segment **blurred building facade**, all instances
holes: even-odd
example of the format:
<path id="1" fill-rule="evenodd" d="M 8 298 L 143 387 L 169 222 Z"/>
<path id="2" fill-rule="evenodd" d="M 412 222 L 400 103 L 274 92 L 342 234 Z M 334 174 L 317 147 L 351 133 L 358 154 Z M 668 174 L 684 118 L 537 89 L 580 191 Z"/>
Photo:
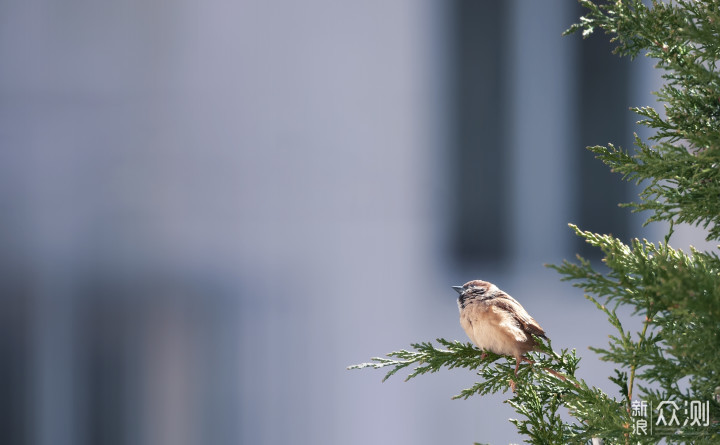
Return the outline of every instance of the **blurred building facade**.
<path id="1" fill-rule="evenodd" d="M 609 54 L 604 37 L 584 42 L 560 35 L 582 12 L 569 2 L 392 1 L 350 2 L 183 1 L 170 3 L 4 2 L 0 5 L 0 283 L 0 386 L 3 390 L 1 443 L 49 445 L 94 444 L 457 443 L 518 441 L 509 422 L 499 426 L 497 416 L 512 416 L 500 397 L 461 402 L 448 400 L 474 376 L 432 377 L 425 382 L 380 384 L 380 373 L 345 372 L 345 366 L 421 340 L 462 337 L 451 286 L 473 278 L 490 279 L 521 299 L 562 348 L 602 343 L 605 334 L 589 332 L 571 314 L 587 309 L 580 297 L 541 267 L 581 251 L 566 223 L 623 236 L 635 235 L 640 220 L 615 207 L 634 193 L 583 152 L 582 147 L 610 142 L 629 146 L 633 117 L 627 107 L 648 104 L 652 77 Z M 603 375 L 602 366 L 588 358 L 590 377 Z"/>

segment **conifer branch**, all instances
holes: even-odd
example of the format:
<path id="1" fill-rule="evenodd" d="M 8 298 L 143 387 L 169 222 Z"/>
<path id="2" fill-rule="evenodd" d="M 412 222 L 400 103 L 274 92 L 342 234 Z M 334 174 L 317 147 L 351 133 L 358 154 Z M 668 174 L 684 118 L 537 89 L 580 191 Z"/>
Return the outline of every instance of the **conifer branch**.
<path id="1" fill-rule="evenodd" d="M 707 240 L 720 239 L 720 156 L 720 74 L 717 69 L 720 56 L 720 7 L 716 1 L 677 1 L 665 2 L 653 1 L 650 8 L 639 0 L 617 1 L 599 5 L 587 0 L 580 0 L 589 12 L 567 30 L 567 35 L 581 30 L 585 38 L 599 28 L 612 35 L 616 54 L 633 58 L 643 51 L 647 56 L 657 60 L 657 68 L 663 70 L 666 83 L 656 94 L 665 104 L 665 118 L 650 106 L 633 108 L 642 118 L 639 123 L 655 130 L 655 134 L 649 138 L 656 145 L 649 145 L 635 136 L 636 153 L 632 155 L 611 145 L 590 147 L 612 170 L 622 174 L 624 179 L 637 182 L 649 181 L 640 195 L 640 201 L 629 205 L 636 212 L 649 210 L 651 215 L 647 222 L 668 221 L 698 225 L 708 230 Z"/>
<path id="2" fill-rule="evenodd" d="M 615 377 L 609 378 L 617 384 L 628 405 L 633 395 L 632 389 L 636 384 L 647 401 L 656 405 L 664 400 L 674 400 L 680 403 L 711 399 L 714 387 L 720 386 L 720 377 L 717 370 L 720 365 L 720 260 L 715 253 L 699 252 L 693 249 L 690 254 L 671 248 L 667 243 L 654 244 L 646 240 L 633 240 L 628 246 L 615 237 L 583 231 L 571 225 L 577 234 L 603 251 L 605 263 L 610 270 L 604 275 L 597 274 L 586 259 L 578 257 L 578 263 L 565 262 L 558 266 L 551 266 L 582 290 L 605 298 L 604 303 L 589 295 L 585 296 L 605 313 L 619 335 L 609 335 L 610 342 L 606 348 L 590 348 L 603 359 L 620 365 Z M 720 433 L 719 425 L 715 424 L 704 428 L 684 426 L 672 431 L 658 431 L 654 437 L 656 441 L 662 436 L 669 442 L 684 442 L 688 436 L 695 442 L 708 440 Z M 619 305 L 628 305 L 644 318 L 643 330 L 635 334 L 625 331 L 615 312 Z M 712 406 L 710 416 L 715 419 L 720 418 L 720 406 Z M 646 384 L 637 383 L 636 379 L 649 383 L 659 384 L 661 389 L 650 390 Z M 688 377 L 688 388 L 682 389 L 677 381 Z M 630 369 L 630 379 L 625 372 L 619 369 Z M 629 435 L 633 441 L 643 438 Z M 609 303 L 613 303 L 613 309 L 607 308 Z"/>
<path id="3" fill-rule="evenodd" d="M 502 360 L 503 356 L 487 351 L 481 351 L 471 344 L 441 339 L 435 340 L 446 350 L 435 346 L 429 342 L 412 344 L 413 350 L 399 350 L 387 354 L 388 358 L 376 357 L 370 362 L 351 366 L 347 369 L 380 368 L 390 368 L 383 380 L 408 367 L 415 366 L 405 379 L 407 381 L 420 375 L 437 372 L 442 368 L 464 368 L 475 371 L 481 379 L 471 387 L 460 391 L 453 399 L 466 399 L 474 395 L 482 395 L 507 391 L 511 380 L 516 381 L 516 393 L 507 401 L 522 418 L 511 420 L 521 434 L 526 434 L 536 443 L 577 443 L 588 440 L 595 432 L 609 430 L 610 424 L 601 425 L 592 430 L 583 428 L 580 424 L 569 423 L 562 420 L 558 411 L 565 406 L 580 420 L 588 418 L 592 409 L 604 413 L 613 413 L 607 419 L 617 418 L 618 407 L 623 403 L 608 397 L 596 388 L 589 387 L 586 382 L 574 377 L 580 360 L 573 351 L 563 350 L 557 352 L 553 350 L 549 341 L 536 337 L 539 351 L 527 354 L 535 363 L 521 366 L 516 377 L 514 373 L 515 362 L 513 357 Z M 585 401 L 593 398 L 593 403 L 589 405 Z"/>

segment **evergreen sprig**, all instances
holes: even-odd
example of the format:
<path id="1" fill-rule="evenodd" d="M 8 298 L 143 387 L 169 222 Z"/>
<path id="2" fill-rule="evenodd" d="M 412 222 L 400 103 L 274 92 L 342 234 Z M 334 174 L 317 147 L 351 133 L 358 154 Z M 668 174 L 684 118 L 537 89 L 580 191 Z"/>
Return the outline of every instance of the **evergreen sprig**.
<path id="1" fill-rule="evenodd" d="M 664 71 L 665 85 L 655 94 L 665 104 L 664 117 L 650 106 L 633 108 L 642 118 L 639 123 L 656 131 L 648 140 L 658 142 L 652 146 L 635 137 L 636 153 L 632 155 L 611 145 L 591 147 L 601 160 L 628 180 L 649 181 L 640 195 L 640 202 L 629 204 L 635 211 L 651 210 L 652 214 L 648 221 L 668 221 L 700 225 L 708 229 L 707 240 L 720 240 L 720 123 L 720 77 L 718 61 L 720 57 L 720 5 L 716 0 L 663 2 L 655 0 L 648 7 L 641 0 L 617 1 L 599 5 L 587 0 L 580 0 L 590 12 L 567 30 L 567 35 L 581 30 L 585 38 L 599 28 L 612 35 L 611 41 L 616 43 L 615 53 L 633 58 L 641 52 L 657 61 L 656 67 Z"/>
<path id="2" fill-rule="evenodd" d="M 376 357 L 372 358 L 373 362 L 352 365 L 347 369 L 361 369 L 369 367 L 377 369 L 388 367 L 392 367 L 383 378 L 383 382 L 399 371 L 414 364 L 419 365 L 405 378 L 405 382 L 422 374 L 437 372 L 444 366 L 450 369 L 462 367 L 474 370 L 483 365 L 497 360 L 500 356 L 490 353 L 481 361 L 481 352 L 469 343 L 462 343 L 458 341 L 450 341 L 440 338 L 435 341 L 448 349 L 440 349 L 427 342 L 411 344 L 415 351 L 403 350 L 396 351 L 386 354 L 391 358 Z"/>
<path id="3" fill-rule="evenodd" d="M 460 391 L 453 399 L 466 399 L 472 396 L 508 391 L 511 379 L 516 385 L 516 391 L 507 401 L 522 418 L 511 420 L 520 433 L 532 438 L 534 443 L 583 443 L 598 431 L 610 430 L 614 423 L 610 420 L 626 415 L 622 402 L 606 396 L 599 389 L 588 386 L 586 382 L 574 377 L 580 360 L 574 351 L 562 350 L 558 353 L 552 350 L 551 343 L 535 336 L 540 351 L 527 354 L 534 364 L 521 366 L 517 376 L 514 374 L 515 360 L 511 357 L 501 361 L 503 357 L 488 351 L 481 351 L 471 344 L 441 339 L 435 340 L 446 350 L 435 346 L 429 342 L 412 344 L 413 350 L 403 350 L 391 352 L 386 357 L 374 357 L 371 362 L 351 366 L 347 369 L 380 368 L 390 367 L 383 380 L 408 367 L 415 366 L 405 379 L 409 380 L 420 375 L 436 372 L 443 368 L 465 368 L 476 371 L 481 380 L 471 387 Z M 605 413 L 605 424 L 598 423 L 594 429 L 583 428 L 581 424 L 569 423 L 562 420 L 559 412 L 562 407 L 570 409 L 581 422 L 590 417 L 591 412 Z"/>
<path id="4" fill-rule="evenodd" d="M 713 419 L 720 419 L 720 405 L 714 401 L 713 392 L 720 384 L 720 258 L 714 253 L 700 252 L 694 249 L 688 254 L 670 247 L 667 242 L 655 244 L 648 241 L 635 239 L 628 246 L 615 237 L 583 231 L 571 225 L 577 234 L 603 251 L 605 264 L 610 270 L 604 274 L 597 273 L 586 259 L 578 256 L 578 263 L 564 262 L 554 268 L 577 287 L 604 299 L 602 305 L 594 296 L 586 295 L 599 309 L 605 312 L 618 335 L 611 335 L 607 348 L 590 348 L 604 360 L 615 363 L 630 373 L 630 377 L 623 382 L 617 377 L 611 379 L 621 386 L 625 384 L 624 397 L 629 411 L 635 385 L 643 394 L 643 399 L 657 407 L 662 400 L 674 400 L 682 406 L 693 401 L 711 401 L 709 417 Z M 663 437 L 672 442 L 685 442 L 691 436 L 693 444 L 717 440 L 720 430 L 717 424 L 707 426 L 685 426 L 669 431 L 656 431 L 652 438 L 656 441 Z M 628 306 L 643 317 L 643 330 L 634 333 L 624 329 L 615 311 L 620 306 Z M 659 384 L 659 389 L 650 389 L 649 383 Z M 639 384 L 636 378 L 646 383 Z M 641 436 L 631 439 L 641 440 Z"/>

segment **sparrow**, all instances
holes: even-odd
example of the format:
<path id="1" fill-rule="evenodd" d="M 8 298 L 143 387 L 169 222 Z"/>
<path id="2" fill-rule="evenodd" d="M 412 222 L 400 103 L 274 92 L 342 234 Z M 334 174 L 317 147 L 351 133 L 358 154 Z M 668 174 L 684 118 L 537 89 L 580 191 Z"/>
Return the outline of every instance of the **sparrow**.
<path id="1" fill-rule="evenodd" d="M 516 358 L 515 377 L 522 361 L 534 363 L 523 355 L 537 348 L 537 343 L 531 334 L 547 339 L 544 330 L 528 313 L 519 302 L 493 284 L 482 280 L 472 280 L 461 286 L 452 286 L 459 294 L 457 302 L 460 314 L 460 324 L 472 342 L 482 350 L 487 350 L 500 355 L 509 355 Z M 515 383 L 511 379 L 510 384 L 511 389 L 515 392 Z"/>

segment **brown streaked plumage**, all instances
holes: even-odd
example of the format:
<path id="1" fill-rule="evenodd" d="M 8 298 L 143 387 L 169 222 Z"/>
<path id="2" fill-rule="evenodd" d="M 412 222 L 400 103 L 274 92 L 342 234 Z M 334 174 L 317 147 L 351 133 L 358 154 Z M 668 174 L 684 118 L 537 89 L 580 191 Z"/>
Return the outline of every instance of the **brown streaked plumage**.
<path id="1" fill-rule="evenodd" d="M 480 280 L 474 280 L 466 283 L 462 286 L 452 286 L 460 294 L 458 298 L 458 306 L 460 313 L 460 323 L 471 341 L 480 349 L 487 350 L 500 355 L 511 355 L 516 359 L 515 376 L 522 361 L 532 362 L 524 357 L 525 353 L 534 350 L 537 345 L 531 334 L 546 338 L 545 332 L 540 326 L 515 299 L 491 283 Z M 515 384 L 511 380 L 511 387 L 514 392 Z"/>

